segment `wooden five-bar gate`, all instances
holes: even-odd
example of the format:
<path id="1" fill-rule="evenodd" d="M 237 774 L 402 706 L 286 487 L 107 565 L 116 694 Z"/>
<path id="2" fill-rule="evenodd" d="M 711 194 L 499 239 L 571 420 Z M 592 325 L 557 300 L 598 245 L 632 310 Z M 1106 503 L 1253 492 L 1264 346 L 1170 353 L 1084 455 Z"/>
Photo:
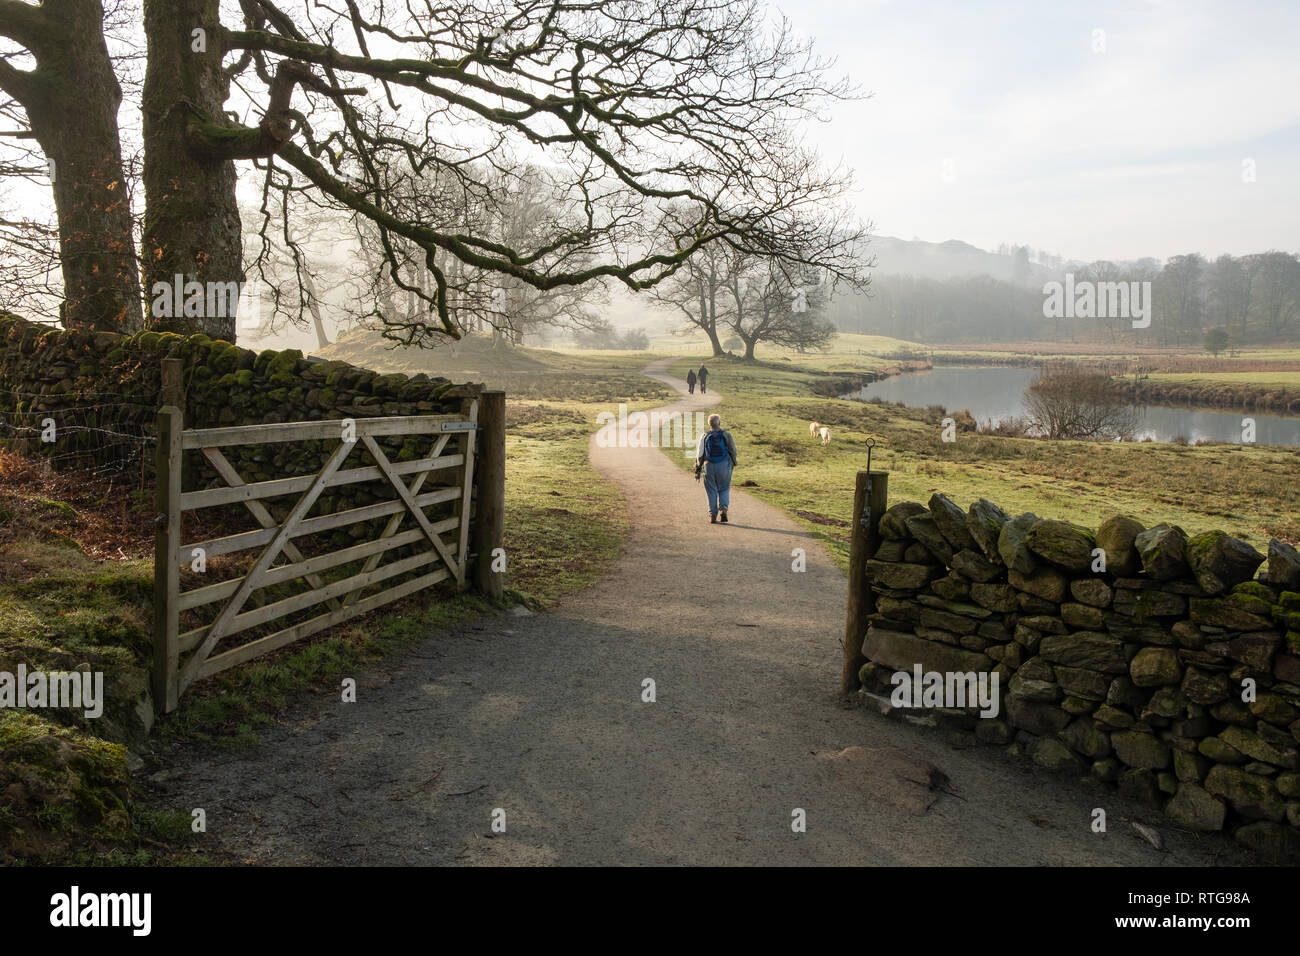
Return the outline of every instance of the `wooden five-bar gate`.
<path id="1" fill-rule="evenodd" d="M 175 710 L 179 696 L 193 683 L 445 580 L 500 597 L 504 581 L 493 560 L 501 545 L 504 472 L 504 393 L 491 391 L 464 403 L 460 414 L 365 418 L 185 430 L 179 408 L 167 406 L 159 414 L 155 567 L 154 698 L 159 712 Z M 318 473 L 245 483 L 223 450 L 231 447 L 333 441 Z M 258 526 L 255 530 L 190 542 L 182 541 L 182 515 L 200 509 L 242 503 Z M 181 568 L 199 569 L 212 559 L 251 549 L 261 549 L 251 568 L 230 579 L 181 590 Z M 387 517 L 385 525 L 370 540 L 306 557 L 294 539 L 333 532 Z M 377 481 L 392 497 L 331 513 L 310 514 L 326 490 Z M 182 457 L 198 450 L 225 485 L 182 492 Z M 427 452 L 417 460 L 393 462 L 380 446 L 381 437 L 426 442 Z M 292 583 L 307 590 L 259 604 L 259 590 Z M 263 501 L 297 495 L 296 500 L 278 520 Z M 343 467 L 359 448 L 367 451 L 373 464 Z M 423 491 L 427 480 L 438 472 L 452 479 Z M 255 636 L 231 647 L 229 639 L 255 629 Z M 324 604 L 323 613 L 303 619 L 302 611 Z M 382 563 L 388 551 L 407 549 L 393 561 Z M 375 584 L 405 577 L 400 582 L 374 592 Z M 475 508 L 476 458 L 480 467 Z M 286 618 L 296 619 L 267 633 Z"/>

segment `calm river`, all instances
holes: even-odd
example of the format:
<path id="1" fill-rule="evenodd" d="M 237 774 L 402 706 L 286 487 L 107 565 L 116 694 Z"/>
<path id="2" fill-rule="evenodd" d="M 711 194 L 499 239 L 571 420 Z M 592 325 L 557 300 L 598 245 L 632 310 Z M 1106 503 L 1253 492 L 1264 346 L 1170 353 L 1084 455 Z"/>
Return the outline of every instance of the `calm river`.
<path id="1" fill-rule="evenodd" d="M 941 405 L 951 411 L 967 409 L 981 425 L 1024 414 L 1023 394 L 1039 373 L 1032 368 L 941 366 L 928 371 L 904 374 L 873 383 L 847 397 L 862 400 L 876 398 L 913 407 Z M 1180 435 L 1193 442 L 1201 439 L 1236 443 L 1242 440 L 1242 417 L 1250 415 L 1256 422 L 1256 444 L 1300 446 L 1300 418 L 1249 412 L 1210 411 L 1173 407 L 1147 406 L 1141 409 L 1135 437 L 1167 442 Z"/>

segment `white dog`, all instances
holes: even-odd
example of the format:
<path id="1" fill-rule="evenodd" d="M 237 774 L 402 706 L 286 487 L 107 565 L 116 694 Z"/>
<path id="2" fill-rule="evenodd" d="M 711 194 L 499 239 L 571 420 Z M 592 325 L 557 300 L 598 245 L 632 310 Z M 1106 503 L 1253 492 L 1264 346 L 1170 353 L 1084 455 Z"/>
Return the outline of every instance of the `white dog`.
<path id="1" fill-rule="evenodd" d="M 812 421 L 809 426 L 810 434 L 811 437 L 817 437 L 819 431 L 822 427 L 820 423 L 816 421 Z"/>
<path id="2" fill-rule="evenodd" d="M 829 444 L 831 440 L 831 429 L 827 426 L 822 425 L 818 429 L 818 434 L 823 445 Z"/>

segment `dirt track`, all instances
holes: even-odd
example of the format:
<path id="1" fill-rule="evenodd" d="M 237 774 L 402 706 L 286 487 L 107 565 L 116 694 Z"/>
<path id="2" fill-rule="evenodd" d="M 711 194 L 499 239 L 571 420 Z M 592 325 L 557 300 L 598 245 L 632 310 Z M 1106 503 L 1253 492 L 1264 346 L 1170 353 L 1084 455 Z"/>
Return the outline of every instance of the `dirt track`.
<path id="1" fill-rule="evenodd" d="M 412 653 L 360 678 L 357 704 L 320 700 L 302 705 L 292 722 L 265 733 L 265 745 L 251 754 L 189 753 L 167 773 L 151 802 L 172 809 L 206 808 L 210 845 L 249 861 L 294 864 L 484 864 L 1199 865 L 1250 861 L 1231 841 L 1179 835 L 1157 814 L 1127 806 L 1111 792 L 1023 767 L 996 749 L 955 747 L 936 731 L 892 720 L 836 700 L 846 581 L 822 548 L 780 511 L 733 491 L 731 525 L 709 525 L 703 489 L 657 449 L 595 448 L 592 460 L 626 495 L 634 531 L 613 574 L 544 615 L 506 615 L 434 634 Z M 925 813 L 917 813 L 919 788 L 893 758 L 876 762 L 866 778 L 831 755 L 856 747 L 898 749 L 938 767 L 951 782 Z M 1165 853 L 1137 836 L 1127 819 L 1147 820 L 1162 832 Z M 1109 833 L 1091 832 L 1092 810 L 1107 809 Z M 712 392 L 675 405 L 690 411 L 720 398 Z M 807 549 L 807 572 L 791 571 L 793 548 Z M 745 480 L 745 438 L 739 435 L 737 482 Z M 806 833 L 791 832 L 792 811 L 806 811 Z M 506 832 L 491 832 L 495 808 L 505 810 Z M 641 702 L 644 679 L 655 681 L 656 702 Z M 685 391 L 656 367 L 646 371 Z"/>

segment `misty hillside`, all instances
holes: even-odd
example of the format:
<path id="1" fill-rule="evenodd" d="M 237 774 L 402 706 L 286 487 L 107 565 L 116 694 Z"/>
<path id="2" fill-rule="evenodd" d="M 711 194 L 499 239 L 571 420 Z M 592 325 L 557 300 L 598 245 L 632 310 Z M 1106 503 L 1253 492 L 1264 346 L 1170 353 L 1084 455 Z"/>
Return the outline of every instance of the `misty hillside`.
<path id="1" fill-rule="evenodd" d="M 935 242 L 907 240 L 884 236 L 874 236 L 869 247 L 876 260 L 875 275 L 909 275 L 924 278 L 942 280 L 983 275 L 1007 281 L 1017 279 L 1016 256 L 1010 253 L 989 252 L 957 239 Z M 1026 282 L 1041 281 L 1053 272 L 1048 267 L 1034 262 L 1027 262 L 1027 272 L 1022 263 L 1020 280 Z"/>

